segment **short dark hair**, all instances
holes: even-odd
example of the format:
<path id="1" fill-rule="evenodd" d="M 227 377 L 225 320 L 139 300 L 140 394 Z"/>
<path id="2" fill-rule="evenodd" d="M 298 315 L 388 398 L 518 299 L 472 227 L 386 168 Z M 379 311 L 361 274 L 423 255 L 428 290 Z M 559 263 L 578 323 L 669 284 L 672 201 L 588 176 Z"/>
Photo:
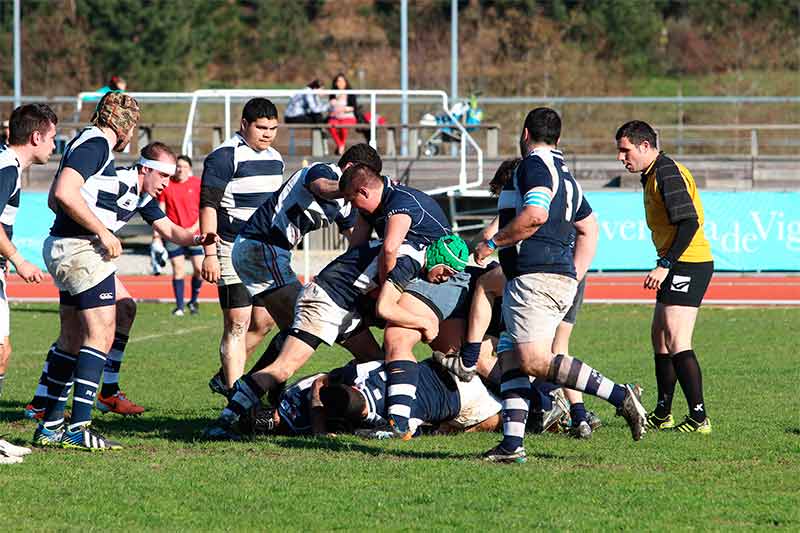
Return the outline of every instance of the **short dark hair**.
<path id="1" fill-rule="evenodd" d="M 363 163 L 380 173 L 382 169 L 382 161 L 377 151 L 367 143 L 359 143 L 349 147 L 340 158 L 337 165 L 342 168 L 349 163 Z"/>
<path id="2" fill-rule="evenodd" d="M 642 142 L 647 141 L 653 149 L 657 149 L 657 135 L 654 129 L 646 122 L 638 120 L 632 120 L 624 124 L 617 130 L 615 138 L 618 141 L 625 137 L 635 146 L 639 146 Z"/>
<path id="3" fill-rule="evenodd" d="M 176 161 L 185 161 L 191 168 L 193 164 L 191 159 L 188 155 L 184 154 L 182 154 L 178 156 Z"/>
<path id="4" fill-rule="evenodd" d="M 499 196 L 505 185 L 511 178 L 515 169 L 521 161 L 521 158 L 514 158 L 503 161 L 498 168 L 489 184 L 489 189 L 492 195 Z"/>
<path id="5" fill-rule="evenodd" d="M 351 189 L 358 188 L 371 181 L 380 179 L 380 172 L 364 162 L 357 162 L 343 173 L 339 181 L 339 188 L 340 192 L 344 193 Z"/>
<path id="6" fill-rule="evenodd" d="M 155 141 L 150 143 L 141 149 L 141 156 L 147 159 L 154 160 L 152 161 L 158 160 L 159 156 L 166 153 L 174 160 L 176 160 L 175 153 L 165 144 L 161 142 Z"/>
<path id="7" fill-rule="evenodd" d="M 249 123 L 253 122 L 261 118 L 272 119 L 278 119 L 278 112 L 276 106 L 268 99 L 260 97 L 256 97 L 249 100 L 245 105 L 242 112 L 242 119 L 246 120 Z"/>
<path id="8" fill-rule="evenodd" d="M 55 126 L 58 122 L 58 118 L 52 109 L 46 104 L 27 104 L 17 107 L 12 113 L 9 122 L 9 133 L 8 144 L 19 146 L 24 145 L 28 143 L 31 135 L 36 131 L 45 134 L 51 125 Z"/>
<path id="9" fill-rule="evenodd" d="M 532 110 L 528 113 L 524 123 L 524 128 L 528 131 L 529 137 L 532 142 L 542 142 L 551 145 L 555 145 L 560 138 L 562 125 L 560 117 L 556 111 L 550 108 L 544 107 L 540 107 Z"/>
<path id="10" fill-rule="evenodd" d="M 325 386 L 320 389 L 320 399 L 324 407 L 327 419 L 329 424 L 338 424 L 349 430 L 358 427 L 363 419 L 363 412 L 366 405 L 366 400 L 360 393 L 348 385 L 340 384 Z"/>

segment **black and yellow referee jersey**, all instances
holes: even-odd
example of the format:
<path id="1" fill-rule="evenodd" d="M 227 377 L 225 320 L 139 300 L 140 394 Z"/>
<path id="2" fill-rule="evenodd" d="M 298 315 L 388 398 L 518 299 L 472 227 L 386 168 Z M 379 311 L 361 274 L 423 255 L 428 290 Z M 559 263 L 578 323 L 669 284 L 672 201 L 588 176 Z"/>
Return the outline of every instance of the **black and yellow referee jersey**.
<path id="1" fill-rule="evenodd" d="M 710 245 L 703 231 L 704 215 L 703 208 L 694 178 L 687 168 L 666 156 L 662 152 L 642 174 L 643 196 L 647 224 L 652 234 L 652 239 L 660 258 L 665 255 L 675 239 L 677 223 L 687 219 L 697 219 L 699 226 L 689 245 L 677 261 L 699 263 L 713 260 Z"/>

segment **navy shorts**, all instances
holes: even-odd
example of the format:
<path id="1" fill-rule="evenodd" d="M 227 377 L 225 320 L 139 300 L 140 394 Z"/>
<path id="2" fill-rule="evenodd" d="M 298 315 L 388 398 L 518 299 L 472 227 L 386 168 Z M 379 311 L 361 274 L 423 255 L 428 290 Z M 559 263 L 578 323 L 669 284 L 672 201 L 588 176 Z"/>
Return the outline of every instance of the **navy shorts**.
<path id="1" fill-rule="evenodd" d="M 405 292 L 409 293 L 427 305 L 437 316 L 440 321 L 450 318 L 456 310 L 469 305 L 469 290 L 470 274 L 466 272 L 459 272 L 443 283 L 435 284 L 421 278 L 413 279 L 405 288 Z"/>
<path id="2" fill-rule="evenodd" d="M 59 299 L 61 305 L 75 307 L 79 310 L 84 310 L 92 308 L 107 306 L 116 304 L 116 289 L 115 274 L 112 274 L 96 285 L 78 294 L 72 295 L 67 291 L 59 291 Z"/>
<path id="3" fill-rule="evenodd" d="M 170 259 L 180 256 L 200 256 L 204 255 L 203 246 L 182 246 L 169 241 L 165 241 L 165 248 Z"/>

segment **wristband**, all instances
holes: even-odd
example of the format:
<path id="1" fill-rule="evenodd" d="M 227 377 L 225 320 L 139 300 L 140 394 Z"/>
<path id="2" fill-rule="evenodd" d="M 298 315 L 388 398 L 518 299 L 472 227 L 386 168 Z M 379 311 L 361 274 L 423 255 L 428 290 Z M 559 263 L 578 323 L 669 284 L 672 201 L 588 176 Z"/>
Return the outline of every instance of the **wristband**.
<path id="1" fill-rule="evenodd" d="M 217 256 L 216 252 L 215 254 L 205 254 L 205 257 L 217 257 Z"/>
<path id="2" fill-rule="evenodd" d="M 486 245 L 493 251 L 497 249 L 497 246 L 492 237 L 489 239 L 485 240 Z"/>
<path id="3" fill-rule="evenodd" d="M 670 268 L 674 265 L 673 264 L 670 260 L 665 257 L 657 258 L 656 265 L 659 267 L 667 269 L 672 269 Z"/>

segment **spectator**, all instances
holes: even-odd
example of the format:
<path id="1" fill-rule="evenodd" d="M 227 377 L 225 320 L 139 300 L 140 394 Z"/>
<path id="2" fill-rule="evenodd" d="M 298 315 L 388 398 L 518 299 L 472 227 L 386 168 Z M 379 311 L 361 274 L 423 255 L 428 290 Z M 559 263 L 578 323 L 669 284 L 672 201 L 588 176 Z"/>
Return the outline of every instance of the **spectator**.
<path id="1" fill-rule="evenodd" d="M 329 131 L 337 146 L 336 151 L 337 155 L 343 155 L 348 134 L 348 129 L 336 127 L 342 125 L 353 125 L 357 123 L 356 114 L 357 104 L 355 95 L 347 95 L 342 93 L 338 93 L 330 96 L 330 104 L 331 108 L 328 122 L 331 127 Z M 333 79 L 331 88 L 334 90 L 350 90 L 351 86 L 343 73 L 338 73 Z"/>
<path id="2" fill-rule="evenodd" d="M 196 233 L 199 231 L 200 178 L 192 174 L 192 161 L 188 156 L 182 155 L 177 158 L 176 172 L 170 179 L 169 186 L 165 188 L 158 198 L 159 205 L 169 219 L 177 225 Z M 191 298 L 187 305 L 191 314 L 198 314 L 198 305 L 197 301 L 202 282 L 201 270 L 202 268 L 203 250 L 201 246 L 182 246 L 166 240 L 164 247 L 171 262 L 173 273 L 172 285 L 175 297 L 176 307 L 171 313 L 176 316 L 184 316 L 184 257 L 188 256 L 192 264 Z M 153 233 L 153 248 L 160 246 L 160 235 Z"/>
<path id="3" fill-rule="evenodd" d="M 127 89 L 127 83 L 125 79 L 116 75 L 112 75 L 106 85 L 96 90 L 94 95 L 84 97 L 83 100 L 88 102 L 93 101 L 99 101 L 103 94 L 114 91 L 123 92 Z"/>
<path id="4" fill-rule="evenodd" d="M 321 101 L 318 92 L 321 87 L 320 81 L 316 79 L 307 84 L 305 89 L 296 93 L 290 100 L 285 111 L 284 120 L 287 123 L 301 123 L 322 124 L 327 122 L 327 115 L 330 108 L 330 104 Z"/>

